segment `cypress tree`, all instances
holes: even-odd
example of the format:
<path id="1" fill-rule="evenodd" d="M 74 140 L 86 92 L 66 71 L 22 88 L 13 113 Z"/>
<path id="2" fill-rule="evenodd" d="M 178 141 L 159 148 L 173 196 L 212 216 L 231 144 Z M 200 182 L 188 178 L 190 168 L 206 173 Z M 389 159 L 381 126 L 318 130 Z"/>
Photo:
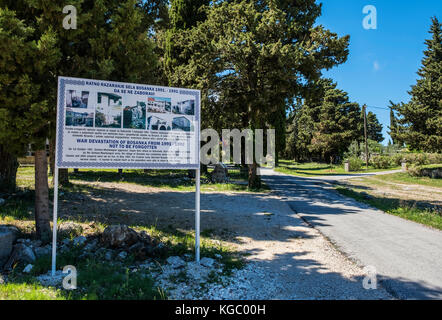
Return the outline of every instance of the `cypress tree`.
<path id="1" fill-rule="evenodd" d="M 404 141 L 410 149 L 420 150 L 430 152 L 442 152 L 442 49 L 442 29 L 441 24 L 435 16 L 432 20 L 432 24 L 429 33 L 433 36 L 425 42 L 426 48 L 422 62 L 422 66 L 417 73 L 419 77 L 415 85 L 413 85 L 410 92 L 411 99 L 410 103 L 397 105 L 395 108 L 399 116 L 398 122 L 401 127 L 393 136 L 395 140 Z"/>

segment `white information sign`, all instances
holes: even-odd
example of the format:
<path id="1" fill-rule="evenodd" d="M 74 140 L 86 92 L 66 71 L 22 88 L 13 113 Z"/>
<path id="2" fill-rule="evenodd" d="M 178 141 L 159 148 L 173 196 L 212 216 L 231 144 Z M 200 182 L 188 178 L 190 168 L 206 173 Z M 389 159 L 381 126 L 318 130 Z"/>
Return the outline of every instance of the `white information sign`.
<path id="1" fill-rule="evenodd" d="M 196 169 L 195 220 L 195 258 L 199 263 L 200 257 L 200 131 L 200 91 L 187 89 L 138 84 L 64 77 L 59 77 L 58 82 L 57 127 L 56 158 L 54 178 L 53 232 L 52 247 L 52 275 L 55 276 L 56 266 L 58 199 L 58 168 L 103 168 L 126 169 Z"/>
<path id="2" fill-rule="evenodd" d="M 134 169 L 138 168 L 181 169 L 199 169 L 200 91 L 196 90 L 97 80 L 60 77 L 58 85 L 57 140 L 56 160 L 58 168 L 105 168 Z"/>

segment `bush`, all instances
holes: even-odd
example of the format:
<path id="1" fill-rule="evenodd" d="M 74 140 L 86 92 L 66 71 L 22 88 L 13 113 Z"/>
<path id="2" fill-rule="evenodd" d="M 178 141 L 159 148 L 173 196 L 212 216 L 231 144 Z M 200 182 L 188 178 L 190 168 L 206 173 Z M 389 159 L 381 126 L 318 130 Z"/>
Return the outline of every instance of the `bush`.
<path id="1" fill-rule="evenodd" d="M 397 166 L 401 166 L 403 159 L 404 159 L 404 155 L 402 154 L 393 154 L 395 155 L 391 156 L 391 161 L 393 165 Z"/>
<path id="2" fill-rule="evenodd" d="M 422 168 L 421 166 L 420 166 L 413 165 L 409 166 L 407 171 L 409 175 L 416 177 L 417 177 L 421 176 L 421 172 Z"/>
<path id="3" fill-rule="evenodd" d="M 393 158 L 388 156 L 376 156 L 372 158 L 371 161 L 374 167 L 378 169 L 385 169 L 389 168 L 393 166 Z"/>
<path id="4" fill-rule="evenodd" d="M 364 163 L 362 160 L 356 157 L 352 157 L 348 159 L 349 163 L 349 167 L 350 171 L 359 171 L 362 167 Z"/>

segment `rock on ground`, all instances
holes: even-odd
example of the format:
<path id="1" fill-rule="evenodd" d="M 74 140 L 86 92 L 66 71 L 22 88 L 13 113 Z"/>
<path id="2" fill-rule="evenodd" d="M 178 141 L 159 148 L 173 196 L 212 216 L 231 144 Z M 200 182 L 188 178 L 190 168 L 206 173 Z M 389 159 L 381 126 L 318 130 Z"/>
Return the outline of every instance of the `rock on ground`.
<path id="1" fill-rule="evenodd" d="M 4 264 L 5 264 L 9 257 L 12 251 L 12 247 L 17 237 L 18 231 L 15 227 L 4 226 L 0 226 L 0 270 L 1 270 Z"/>
<path id="2" fill-rule="evenodd" d="M 58 227 L 58 233 L 60 237 L 60 238 L 69 237 L 76 237 L 82 234 L 83 232 L 83 227 L 79 224 L 72 222 L 62 222 Z"/>
<path id="3" fill-rule="evenodd" d="M 19 262 L 27 263 L 31 263 L 35 262 L 36 258 L 36 257 L 31 247 L 23 243 L 17 243 L 13 248 L 12 254 L 11 255 L 7 263 L 6 263 L 4 268 L 7 270 L 11 269 L 14 263 Z"/>
<path id="4" fill-rule="evenodd" d="M 101 238 L 101 242 L 105 245 L 116 248 L 121 247 L 125 247 L 130 246 L 136 243 L 140 239 L 136 231 L 124 225 L 111 225 L 105 229 L 103 233 Z"/>

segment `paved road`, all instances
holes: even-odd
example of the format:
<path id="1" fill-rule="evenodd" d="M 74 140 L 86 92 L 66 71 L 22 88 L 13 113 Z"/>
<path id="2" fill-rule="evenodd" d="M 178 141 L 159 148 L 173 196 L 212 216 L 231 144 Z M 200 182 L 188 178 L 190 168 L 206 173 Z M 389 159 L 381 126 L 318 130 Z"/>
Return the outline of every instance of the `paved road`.
<path id="1" fill-rule="evenodd" d="M 345 254 L 362 266 L 375 266 L 381 284 L 394 296 L 401 299 L 442 299 L 442 232 L 385 213 L 340 195 L 334 191 L 324 180 L 290 176 L 278 173 L 265 168 L 262 172 L 264 181 L 279 195 L 305 220 L 313 225 L 335 244 Z"/>

